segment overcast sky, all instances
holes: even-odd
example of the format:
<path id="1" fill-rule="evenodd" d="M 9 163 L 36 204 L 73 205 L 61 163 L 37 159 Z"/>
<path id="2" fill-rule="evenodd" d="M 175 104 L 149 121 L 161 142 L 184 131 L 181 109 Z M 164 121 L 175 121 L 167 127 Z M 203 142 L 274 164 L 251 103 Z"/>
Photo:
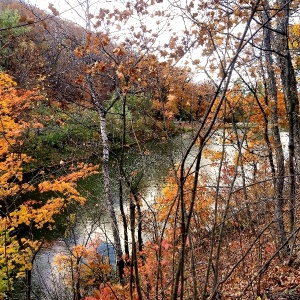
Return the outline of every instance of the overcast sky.
<path id="1" fill-rule="evenodd" d="M 62 18 L 68 19 L 83 26 L 85 25 L 83 20 L 85 12 L 81 9 L 82 5 L 85 1 L 75 0 L 53 0 L 49 1 L 33 0 L 25 0 L 29 3 L 51 13 L 48 7 L 50 3 L 59 11 L 61 19 Z M 90 13 L 96 14 L 100 7 L 113 7 L 112 1 L 108 1 L 90 0 Z M 80 16 L 82 16 L 82 20 Z"/>
<path id="2" fill-rule="evenodd" d="M 76 23 L 84 27 L 86 26 L 85 17 L 85 6 L 86 0 L 53 0 L 49 1 L 33 0 L 27 0 L 23 1 L 38 7 L 52 14 L 48 7 L 50 3 L 58 10 L 60 14 L 59 17 L 66 19 Z M 125 9 L 124 5 L 120 4 L 124 1 L 110 0 L 89 0 L 90 8 L 90 13 L 94 15 L 98 14 L 100 8 L 107 8 L 111 9 L 115 7 L 119 8 L 120 10 Z M 171 33 L 175 32 L 180 35 L 180 29 L 184 29 L 182 19 L 172 19 L 170 29 L 171 27 L 171 32 L 166 31 L 164 32 L 160 32 L 160 37 L 156 41 L 157 45 L 159 44 L 163 45 L 169 41 Z M 154 32 L 157 31 L 157 27 L 156 22 L 157 20 L 143 16 L 143 22 L 148 28 L 150 27 Z M 122 34 L 120 30 L 116 30 L 116 32 L 121 39 L 127 35 L 128 29 L 127 25 L 124 29 L 123 25 L 122 27 L 125 31 Z M 160 7 L 168 5 L 167 2 L 163 3 L 155 4 Z M 135 24 L 133 19 L 130 23 L 131 25 L 140 26 L 140 22 Z M 196 51 L 196 54 L 193 54 L 194 57 L 199 58 L 199 51 Z M 203 73 L 197 75 L 203 78 Z M 191 56 L 188 60 L 192 60 Z M 193 68 L 195 66 L 189 65 Z M 164 19 L 165 21 L 168 19 Z"/>

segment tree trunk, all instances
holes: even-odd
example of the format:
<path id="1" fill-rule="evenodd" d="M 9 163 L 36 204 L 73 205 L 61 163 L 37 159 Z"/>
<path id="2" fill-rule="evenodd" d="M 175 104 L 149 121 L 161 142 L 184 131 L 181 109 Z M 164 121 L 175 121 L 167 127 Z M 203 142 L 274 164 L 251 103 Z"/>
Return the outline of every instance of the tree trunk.
<path id="1" fill-rule="evenodd" d="M 126 256 L 130 257 L 129 256 L 129 245 L 128 240 L 129 242 L 128 232 L 127 228 L 128 228 L 126 216 L 124 208 L 123 190 L 121 170 L 119 173 L 119 192 L 120 210 L 123 223 L 124 235 L 124 248 Z"/>
<path id="2" fill-rule="evenodd" d="M 275 190 L 274 194 L 275 206 L 275 219 L 277 226 L 278 241 L 279 245 L 283 245 L 286 240 L 286 235 L 284 226 L 283 215 L 283 207 L 284 203 L 283 199 L 284 177 L 285 173 L 284 166 L 284 157 L 283 150 L 278 123 L 278 107 L 277 88 L 275 75 L 273 67 L 273 58 L 271 52 L 271 35 L 272 33 L 270 28 L 271 24 L 267 21 L 270 20 L 269 9 L 268 3 L 265 7 L 265 10 L 262 14 L 262 20 L 265 24 L 263 31 L 264 55 L 266 61 L 267 79 L 267 90 L 269 98 L 271 105 L 271 112 L 272 132 L 274 140 L 274 148 L 276 160 L 276 167 L 274 179 L 274 184 Z"/>
<path id="3" fill-rule="evenodd" d="M 32 275 L 32 271 L 30 270 L 26 270 L 26 300 L 31 300 L 31 291 Z"/>
<path id="4" fill-rule="evenodd" d="M 111 181 L 109 169 L 109 142 L 107 133 L 106 128 L 106 121 L 105 114 L 103 108 L 99 108 L 98 111 L 100 118 L 100 125 L 101 135 L 103 146 L 102 167 L 104 179 L 104 184 L 106 195 L 106 200 L 109 213 L 114 240 L 114 244 L 118 260 L 122 260 L 122 251 L 119 232 L 117 219 L 114 207 L 114 201 L 111 189 Z"/>
<path id="5" fill-rule="evenodd" d="M 102 143 L 103 147 L 102 162 L 102 168 L 104 179 L 104 184 L 107 208 L 109 213 L 114 242 L 114 245 L 116 252 L 118 262 L 122 259 L 122 255 L 123 255 L 121 246 L 119 230 L 114 205 L 114 201 L 111 189 L 111 182 L 109 166 L 109 156 L 110 148 L 107 131 L 106 124 L 106 113 L 102 103 L 100 102 L 94 89 L 92 78 L 88 73 L 87 78 L 91 92 L 92 101 L 97 109 L 100 119 L 100 127 Z"/>
<path id="6" fill-rule="evenodd" d="M 300 135 L 299 128 L 300 130 L 299 117 L 299 101 L 297 91 L 297 84 L 289 46 L 288 35 L 288 31 L 290 11 L 290 2 L 286 0 L 278 0 L 277 4 L 282 13 L 280 17 L 278 13 L 277 32 L 274 47 L 278 57 L 278 62 L 281 72 L 281 80 L 285 103 L 288 116 L 289 132 L 289 180 L 290 178 L 289 187 L 289 202 L 290 206 L 289 211 L 290 225 L 290 232 L 293 232 L 295 221 L 294 217 L 295 215 L 295 197 L 296 185 L 295 174 L 298 170 L 300 155 Z"/>
<path id="7" fill-rule="evenodd" d="M 126 96 L 120 98 L 124 101 L 122 101 L 122 119 L 123 123 L 122 142 L 122 146 L 119 161 L 119 181 L 120 201 L 120 209 L 123 223 L 124 237 L 124 247 L 125 253 L 127 260 L 129 257 L 129 245 L 128 226 L 125 212 L 124 208 L 123 189 L 123 175 L 124 155 L 124 148 L 127 142 L 126 139 Z"/>
<path id="8" fill-rule="evenodd" d="M 92 102 L 96 109 L 100 118 L 100 127 L 102 144 L 103 148 L 102 159 L 102 168 L 104 179 L 104 186 L 106 195 L 106 199 L 107 208 L 109 213 L 114 242 L 114 245 L 117 257 L 117 262 L 119 265 L 123 255 L 120 238 L 119 230 L 114 205 L 114 201 L 111 188 L 111 182 L 109 166 L 109 158 L 110 148 L 108 136 L 107 132 L 106 119 L 106 112 L 102 101 L 99 99 L 94 86 L 92 75 L 88 73 L 86 77 L 87 82 L 90 89 Z M 90 4 L 89 0 L 85 0 L 86 8 L 86 31 L 91 33 L 91 19 L 89 18 L 90 12 Z M 92 61 L 90 56 L 88 56 L 88 64 Z M 120 272 L 120 279 L 122 279 L 122 275 Z"/>
<path id="9" fill-rule="evenodd" d="M 131 296 L 133 293 L 133 282 L 135 282 L 136 287 L 138 295 L 138 300 L 142 300 L 142 294 L 139 276 L 138 263 L 137 251 L 135 235 L 135 224 L 136 226 L 135 220 L 136 216 L 135 215 L 135 209 L 136 205 L 134 199 L 131 198 L 130 203 L 130 227 L 132 243 L 132 254 L 131 258 L 132 260 L 132 264 L 130 278 L 130 286 Z M 133 268 L 135 273 L 133 276 Z"/>

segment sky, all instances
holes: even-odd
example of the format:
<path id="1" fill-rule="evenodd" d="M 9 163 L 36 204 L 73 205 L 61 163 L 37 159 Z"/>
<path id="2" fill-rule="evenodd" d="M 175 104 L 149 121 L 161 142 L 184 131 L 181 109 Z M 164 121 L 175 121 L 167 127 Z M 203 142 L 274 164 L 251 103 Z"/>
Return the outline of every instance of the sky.
<path id="1" fill-rule="evenodd" d="M 85 12 L 82 9 L 82 4 L 86 1 L 84 0 L 53 0 L 49 1 L 39 0 L 26 0 L 25 2 L 29 3 L 46 11 L 50 13 L 52 12 L 49 9 L 49 4 L 53 4 L 54 7 L 58 10 L 60 14 L 59 16 L 66 19 L 70 20 L 83 26 L 85 25 L 83 20 Z M 101 7 L 113 7 L 113 1 L 108 1 L 90 0 L 90 13 L 96 14 L 100 6 Z"/>
<path id="2" fill-rule="evenodd" d="M 24 2 L 29 3 L 52 14 L 48 7 L 51 3 L 60 13 L 59 17 L 62 18 L 67 19 L 84 27 L 86 27 L 85 17 L 85 13 L 84 4 L 89 1 L 90 5 L 90 13 L 94 15 L 98 14 L 100 8 L 107 8 L 111 9 L 115 7 L 121 10 L 126 8 L 121 3 L 126 1 L 119 0 L 53 0 L 49 1 L 41 0 L 24 0 Z M 181 19 L 173 19 L 170 23 L 169 27 L 171 30 L 171 32 L 166 31 L 161 33 L 159 37 L 156 40 L 157 45 L 160 45 L 162 49 L 164 44 L 169 42 L 172 31 L 178 35 L 181 29 L 185 29 L 183 23 Z M 156 25 L 157 19 L 150 19 L 148 16 L 148 19 L 143 20 L 144 24 L 155 32 L 157 31 L 156 27 L 162 25 Z M 206 77 L 203 72 L 198 70 L 195 75 L 196 81 L 201 81 Z M 116 30 L 116 33 L 119 38 L 125 37 L 128 32 L 128 28 L 122 28 L 123 32 Z M 191 62 L 194 59 L 199 57 L 199 51 L 198 51 L 191 55 L 195 56 L 186 58 Z M 141 25 L 137 22 L 135 25 L 134 20 L 129 24 L 137 27 Z M 156 4 L 161 8 L 167 4 L 167 2 Z M 194 69 L 194 65 L 190 64 L 190 68 Z M 179 62 L 179 65 L 184 65 L 184 62 Z M 166 18 L 163 21 L 168 22 Z M 164 9 L 168 12 L 167 8 Z"/>
<path id="3" fill-rule="evenodd" d="M 52 11 L 48 8 L 49 4 L 59 11 L 59 17 L 62 18 L 67 19 L 84 27 L 86 27 L 86 5 L 86 1 L 88 1 L 90 6 L 89 13 L 95 16 L 98 15 L 100 8 L 107 8 L 111 10 L 114 8 L 118 8 L 120 10 L 126 10 L 125 4 L 121 3 L 126 1 L 119 0 L 58 0 L 45 1 L 37 0 L 25 0 L 25 2 L 29 3 L 42 9 L 48 12 L 52 15 Z M 155 21 L 149 17 L 143 15 L 143 23 L 150 27 L 154 32 L 157 30 Z M 130 18 L 130 20 L 127 24 L 127 26 L 122 25 L 123 34 L 125 34 L 129 27 L 133 25 L 137 28 L 141 24 L 134 21 L 134 18 Z M 123 37 L 120 34 L 120 30 L 116 30 L 120 37 Z M 174 24 L 173 22 L 173 26 L 178 27 L 179 25 L 178 23 Z M 110 35 L 112 32 L 113 28 L 110 27 Z M 164 36 L 164 42 L 166 42 L 166 36 Z M 180 31 L 176 27 L 177 32 Z"/>

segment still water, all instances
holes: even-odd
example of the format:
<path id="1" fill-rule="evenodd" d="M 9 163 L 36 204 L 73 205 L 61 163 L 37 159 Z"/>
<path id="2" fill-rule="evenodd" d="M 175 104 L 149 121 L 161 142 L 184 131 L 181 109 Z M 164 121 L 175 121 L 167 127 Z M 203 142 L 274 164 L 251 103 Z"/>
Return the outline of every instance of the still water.
<path id="1" fill-rule="evenodd" d="M 43 248 L 39 253 L 36 259 L 33 269 L 33 299 L 40 299 L 38 300 L 50 299 L 65 300 L 72 299 L 72 291 L 66 289 L 63 280 L 59 275 L 57 268 L 53 263 L 57 254 L 63 254 L 70 255 L 70 250 L 72 246 L 81 244 L 88 245 L 93 240 L 97 239 L 104 243 L 112 243 L 112 237 L 109 218 L 105 212 L 105 205 L 102 176 L 99 174 L 90 177 L 80 182 L 79 187 L 81 191 L 87 198 L 87 202 L 85 206 L 77 209 L 72 212 L 72 221 L 74 225 L 66 235 L 57 239 Z M 151 205 L 159 194 L 172 168 L 180 163 L 193 136 L 192 132 L 163 141 L 157 142 L 150 142 L 145 146 L 141 147 L 137 146 L 132 147 L 127 150 L 124 157 L 124 169 L 126 174 L 132 174 L 134 178 L 138 178 L 139 187 L 143 201 L 142 209 L 147 209 L 148 205 Z M 228 145 L 220 144 L 220 135 L 215 134 L 209 146 L 210 150 L 219 151 L 224 149 L 226 154 L 225 159 L 228 163 L 232 163 L 237 150 L 234 145 L 226 144 Z M 204 156 L 201 165 L 201 172 L 206 174 L 213 182 L 216 178 L 218 170 L 218 165 L 213 165 L 210 159 Z M 118 170 L 116 164 L 112 158 L 111 162 L 113 187 L 113 195 L 115 195 L 116 211 L 119 216 L 119 211 L 118 207 L 119 197 Z M 186 166 L 193 166 L 198 150 L 194 145 L 186 161 Z M 287 144 L 287 135 L 283 133 L 282 138 L 285 146 Z M 240 184 L 238 179 L 236 184 Z"/>
<path id="2" fill-rule="evenodd" d="M 38 254 L 33 267 L 33 299 L 37 299 L 41 300 L 46 299 L 72 299 L 71 290 L 65 289 L 63 280 L 59 275 L 57 267 L 53 263 L 57 254 L 63 254 L 70 255 L 70 250 L 72 246 L 81 244 L 87 245 L 93 240 L 97 239 L 107 243 L 112 243 L 112 237 L 109 218 L 105 212 L 105 199 L 102 174 L 98 174 L 90 177 L 79 182 L 79 188 L 82 193 L 87 199 L 86 205 L 72 212 L 72 221 L 74 224 L 66 236 L 60 237 L 53 242 L 47 244 Z M 192 137 L 192 133 L 175 137 L 162 141 L 149 142 L 146 146 L 135 146 L 128 149 L 124 156 L 124 169 L 126 174 L 132 174 L 136 181 L 132 184 L 138 184 L 143 200 L 143 204 L 142 209 L 147 209 L 147 206 L 152 204 L 155 198 L 159 193 L 164 184 L 165 179 L 174 165 L 180 162 Z M 118 172 L 117 165 L 112 157 L 111 161 L 113 189 L 113 195 L 115 195 L 115 203 L 119 202 L 119 195 Z M 193 149 L 188 159 L 193 162 L 197 150 Z M 116 203 L 116 211 L 119 216 L 118 206 Z M 96 157 L 94 163 L 98 163 Z M 126 194 L 126 187 L 123 193 Z M 115 155 L 120 155 L 117 151 Z"/>

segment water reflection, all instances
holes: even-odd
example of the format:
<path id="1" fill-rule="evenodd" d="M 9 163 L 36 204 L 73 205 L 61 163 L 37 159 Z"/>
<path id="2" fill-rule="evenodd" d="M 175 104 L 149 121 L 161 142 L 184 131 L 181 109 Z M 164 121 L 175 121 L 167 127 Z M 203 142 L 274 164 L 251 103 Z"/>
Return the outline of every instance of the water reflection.
<path id="1" fill-rule="evenodd" d="M 43 300 L 44 299 L 70 299 L 70 291 L 66 290 L 60 277 L 57 267 L 52 264 L 56 254 L 63 253 L 69 256 L 72 246 L 80 244 L 87 245 L 93 240 L 97 240 L 104 245 L 110 245 L 113 243 L 110 225 L 110 221 L 105 211 L 105 207 L 102 174 L 92 176 L 80 182 L 80 187 L 81 191 L 88 199 L 86 206 L 83 208 L 79 208 L 74 212 L 75 216 L 74 226 L 71 229 L 67 237 L 58 240 L 54 243 L 44 248 L 38 255 L 33 270 L 35 290 L 34 288 L 35 299 Z M 143 201 L 142 209 L 147 209 L 159 194 L 164 184 L 164 180 L 168 175 L 171 168 L 181 161 L 192 138 L 192 134 L 185 134 L 159 143 L 155 142 L 149 143 L 141 149 L 138 146 L 128 149 L 125 155 L 124 168 L 126 174 L 141 175 L 139 186 Z M 210 150 L 216 151 L 221 151 L 224 146 L 225 152 L 224 160 L 229 164 L 234 164 L 234 160 L 238 150 L 234 145 L 220 143 L 220 134 L 217 133 L 212 140 L 213 141 L 209 146 Z M 201 173 L 205 175 L 213 184 L 218 176 L 219 164 L 212 164 L 212 161 L 204 156 L 201 165 Z M 112 176 L 116 207 L 118 207 L 119 196 L 118 173 L 117 165 L 113 159 L 110 166 L 113 167 Z M 198 154 L 198 145 L 191 149 L 190 155 L 187 157 L 186 166 L 192 166 L 190 171 L 193 172 L 193 166 Z M 288 137 L 286 133 L 282 133 L 282 139 L 284 146 L 285 155 L 287 158 L 287 151 Z M 241 180 L 237 177 L 235 184 L 236 188 L 241 184 Z M 123 231 L 120 231 L 121 235 L 121 239 L 123 239 Z M 97 249 L 101 252 L 104 249 Z M 128 209 L 128 205 L 124 206 Z M 110 247 L 108 251 L 112 251 Z"/>
<path id="2" fill-rule="evenodd" d="M 60 275 L 59 269 L 60 265 L 54 265 L 53 263 L 57 254 L 71 255 L 72 246 L 81 244 L 88 246 L 94 240 L 98 240 L 99 244 L 108 245 L 112 245 L 112 234 L 110 226 L 110 221 L 105 211 L 105 206 L 103 180 L 101 174 L 90 177 L 79 182 L 79 189 L 87 199 L 86 207 L 78 208 L 72 212 L 73 216 L 73 224 L 67 236 L 57 240 L 42 249 L 38 254 L 35 261 L 33 269 L 33 286 L 34 288 L 33 297 L 40 300 L 47 299 L 71 299 L 71 291 L 65 288 L 63 279 Z M 180 160 L 190 139 L 190 135 L 186 135 L 159 142 L 151 142 L 142 147 L 138 146 L 132 147 L 127 150 L 124 157 L 124 168 L 125 174 L 136 176 L 140 176 L 139 181 L 139 189 L 144 202 L 141 209 L 147 209 L 148 205 L 151 205 L 159 193 L 164 183 L 164 179 L 168 174 L 174 163 Z M 112 171 L 113 193 L 117 209 L 119 200 L 119 174 L 116 162 L 112 158 L 111 163 Z M 124 239 L 123 232 L 120 227 L 121 239 Z M 99 246 L 98 250 L 102 252 L 103 249 Z M 125 196 L 126 194 L 126 187 L 124 187 Z M 128 205 L 124 206 L 128 211 Z M 98 163 L 97 158 L 94 163 Z M 128 201 L 125 197 L 124 202 Z M 130 214 L 126 210 L 125 213 Z"/>

